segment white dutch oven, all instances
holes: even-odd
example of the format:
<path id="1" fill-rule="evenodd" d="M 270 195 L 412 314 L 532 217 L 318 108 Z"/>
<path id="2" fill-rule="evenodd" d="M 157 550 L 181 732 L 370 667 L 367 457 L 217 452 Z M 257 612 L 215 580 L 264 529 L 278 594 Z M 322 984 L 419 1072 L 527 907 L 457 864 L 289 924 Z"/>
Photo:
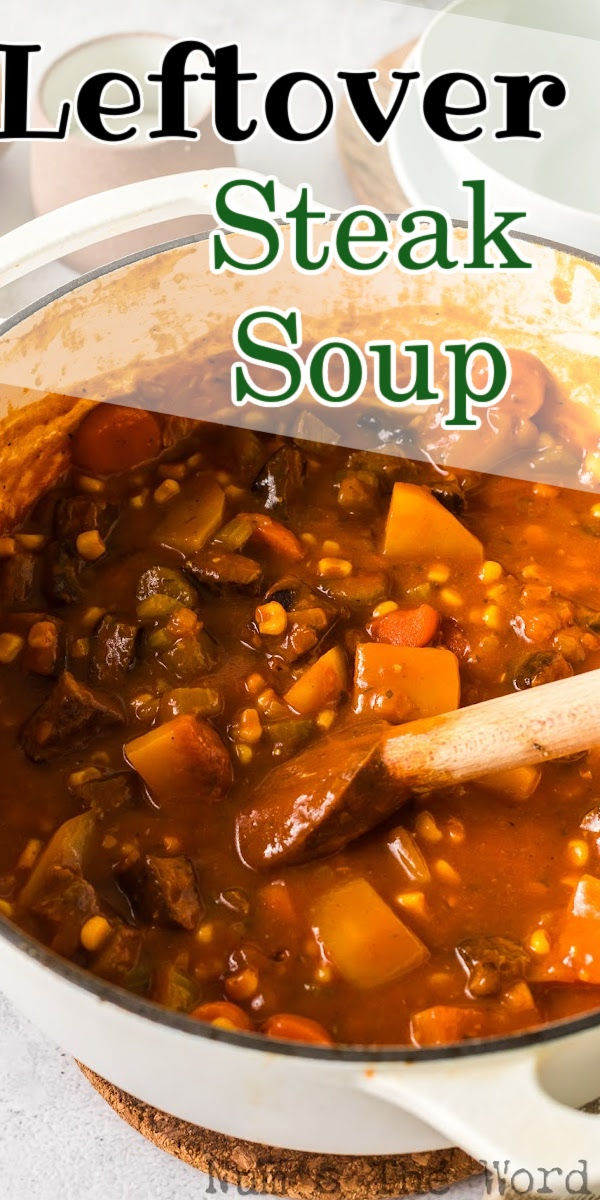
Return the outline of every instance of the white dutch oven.
<path id="1" fill-rule="evenodd" d="M 549 1178 L 556 1195 L 563 1177 L 585 1160 L 590 1188 L 600 1188 L 599 1119 L 575 1109 L 600 1093 L 600 1012 L 518 1036 L 439 1049 L 323 1048 L 277 1043 L 262 1037 L 224 1032 L 167 1011 L 104 982 L 60 959 L 0 918 L 0 984 L 9 998 L 54 1040 L 103 1077 L 150 1104 L 186 1120 L 237 1137 L 298 1150 L 348 1154 L 404 1154 L 459 1145 L 477 1159 L 507 1161 L 511 1171 L 529 1170 L 533 1188 L 543 1187 L 547 1170 L 561 1168 Z M 82 394 L 76 382 L 102 376 L 106 382 L 87 391 L 96 397 L 111 394 L 109 380 L 128 381 L 143 351 L 149 363 L 182 350 L 200 336 L 208 353 L 219 340 L 218 326 L 229 329 L 246 302 L 298 303 L 306 315 L 306 337 L 320 330 L 336 311 L 375 311 L 415 301 L 437 314 L 445 298 L 477 315 L 478 324 L 536 351 L 560 375 L 565 346 L 577 348 L 583 332 L 600 328 L 600 276 L 595 266 L 544 245 L 523 245 L 537 266 L 524 282 L 507 272 L 493 278 L 409 277 L 390 270 L 358 282 L 340 271 L 309 280 L 294 276 L 285 262 L 258 283 L 211 277 L 207 269 L 206 242 L 201 240 L 153 253 L 84 278 L 8 322 L 0 339 L 0 382 Z M 0 242 L 0 284 L 86 243 L 122 233 L 143 224 L 205 210 L 212 178 L 185 174 L 89 199 L 42 218 Z M 598 369 L 597 345 L 585 337 L 578 360 L 578 379 L 592 383 Z"/>

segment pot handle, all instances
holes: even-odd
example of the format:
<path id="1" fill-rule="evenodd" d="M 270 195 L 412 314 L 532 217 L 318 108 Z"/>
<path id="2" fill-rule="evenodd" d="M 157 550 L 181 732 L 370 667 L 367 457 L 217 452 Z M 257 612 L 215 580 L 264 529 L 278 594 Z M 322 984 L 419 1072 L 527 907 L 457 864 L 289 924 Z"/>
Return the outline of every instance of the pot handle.
<path id="1" fill-rule="evenodd" d="M 376 1067 L 362 1076 L 362 1088 L 418 1116 L 476 1159 L 487 1172 L 488 1193 L 506 1196 L 562 1196 L 597 1191 L 600 1186 L 600 1116 L 574 1107 L 600 1091 L 600 1030 L 595 1029 L 533 1049 L 419 1063 L 407 1062 L 400 1068 Z"/>
<path id="2" fill-rule="evenodd" d="M 109 238 L 115 237 L 152 224 L 193 215 L 209 215 L 212 211 L 212 200 L 218 188 L 229 180 L 239 178 L 264 183 L 267 176 L 247 169 L 220 168 L 212 170 L 187 172 L 140 181 L 83 198 L 34 219 L 0 238 L 0 287 L 4 287 L 32 271 L 65 256 Z M 292 190 L 278 185 L 280 216 L 296 196 Z M 254 190 L 248 189 L 246 203 L 247 211 L 260 211 L 260 201 Z"/>

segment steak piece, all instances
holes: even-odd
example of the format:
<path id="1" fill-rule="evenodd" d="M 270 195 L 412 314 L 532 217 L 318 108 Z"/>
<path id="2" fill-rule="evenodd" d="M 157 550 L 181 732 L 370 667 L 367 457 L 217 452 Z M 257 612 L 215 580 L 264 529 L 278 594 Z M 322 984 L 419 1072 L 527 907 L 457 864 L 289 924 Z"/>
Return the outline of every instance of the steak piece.
<path id="1" fill-rule="evenodd" d="M 468 991 L 472 996 L 481 997 L 497 995 L 504 987 L 518 979 L 523 978 L 530 963 L 528 954 L 519 943 L 501 936 L 482 936 L 467 938 L 457 946 L 457 955 L 468 974 Z"/>
<path id="2" fill-rule="evenodd" d="M 138 800 L 140 787 L 138 778 L 131 772 L 124 771 L 89 780 L 75 787 L 76 794 L 85 805 L 96 815 L 104 817 L 123 807 L 133 807 Z"/>
<path id="3" fill-rule="evenodd" d="M 94 889 L 77 871 L 56 865 L 49 876 L 46 888 L 30 907 L 30 912 L 44 922 L 52 931 L 52 948 L 64 955 L 71 956 L 79 947 L 81 929 L 87 920 L 99 912 L 97 897 Z"/>
<path id="4" fill-rule="evenodd" d="M 241 554 L 218 550 L 207 550 L 193 555 L 186 563 L 186 568 L 195 580 L 217 592 L 230 589 L 255 595 L 260 590 L 261 576 L 261 568 L 258 562 Z"/>
<path id="5" fill-rule="evenodd" d="M 303 455 L 296 447 L 284 446 L 275 452 L 267 461 L 256 477 L 252 486 L 252 491 L 259 495 L 265 510 L 272 514 L 276 512 L 280 515 L 286 515 L 288 505 L 301 489 L 306 469 L 306 463 Z"/>
<path id="6" fill-rule="evenodd" d="M 191 932 L 196 928 L 203 914 L 204 907 L 200 898 L 195 871 L 191 861 L 184 855 L 169 857 L 148 855 L 141 866 L 130 868 L 119 880 L 120 885 L 130 898 L 135 910 L 139 911 L 146 920 L 163 927 L 178 927 Z"/>
<path id="7" fill-rule="evenodd" d="M 101 500 L 85 495 L 62 497 L 57 504 L 54 517 L 54 529 L 56 537 L 63 541 L 69 541 L 74 545 L 80 533 L 97 529 L 101 537 L 106 538 L 114 523 L 117 513 L 116 506 L 108 504 L 106 500 Z"/>
<path id="8" fill-rule="evenodd" d="M 142 954 L 143 942 L 141 932 L 122 924 L 117 928 L 95 959 L 93 965 L 94 973 L 136 991 L 145 991 L 146 972 Z"/>
<path id="9" fill-rule="evenodd" d="M 79 575 L 83 562 L 76 554 L 58 543 L 54 543 L 46 554 L 44 564 L 44 579 L 43 583 L 44 593 L 48 601 L 52 605 L 66 606 L 78 603 L 82 599 L 83 592 L 79 579 Z"/>
<path id="10" fill-rule="evenodd" d="M 65 671 L 60 677 L 49 696 L 27 721 L 21 730 L 20 743 L 25 755 L 34 762 L 46 762 L 83 743 L 102 730 L 121 723 L 124 719 L 121 708 L 104 693 L 92 689 L 78 682 L 69 672 Z"/>
<path id="11" fill-rule="evenodd" d="M 108 614 L 102 619 L 95 636 L 91 667 L 94 678 L 101 684 L 110 685 L 117 685 L 134 664 L 136 653 L 136 642 L 140 626 L 132 622 Z"/>
<path id="12" fill-rule="evenodd" d="M 0 606 L 8 610 L 15 609 L 30 608 L 38 590 L 39 572 L 40 559 L 32 554 L 23 552 L 15 554 L 4 560 L 0 568 Z"/>

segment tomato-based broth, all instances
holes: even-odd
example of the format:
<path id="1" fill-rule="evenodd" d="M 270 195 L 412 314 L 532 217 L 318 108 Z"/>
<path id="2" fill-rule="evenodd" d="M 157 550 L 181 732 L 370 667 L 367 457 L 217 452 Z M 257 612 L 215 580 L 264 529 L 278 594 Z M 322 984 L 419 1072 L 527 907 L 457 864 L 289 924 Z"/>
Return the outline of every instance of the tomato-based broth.
<path id="1" fill-rule="evenodd" d="M 600 751 L 539 768 L 526 766 L 411 801 L 372 831 L 327 854 L 317 841 L 297 855 L 275 852 L 256 834 L 252 813 L 266 799 L 277 816 L 282 775 L 308 749 L 323 741 L 333 790 L 344 787 L 345 749 L 337 731 L 385 728 L 568 676 L 600 664 L 600 508 L 592 495 L 203 423 L 165 449 L 164 417 L 109 405 L 92 409 L 74 435 L 71 468 L 0 543 L 0 746 L 4 773 L 0 806 L 0 910 L 36 938 L 103 979 L 220 1027 L 319 1043 L 432 1045 L 512 1032 L 600 1005 Z M 536 364 L 521 376 L 539 388 Z"/>

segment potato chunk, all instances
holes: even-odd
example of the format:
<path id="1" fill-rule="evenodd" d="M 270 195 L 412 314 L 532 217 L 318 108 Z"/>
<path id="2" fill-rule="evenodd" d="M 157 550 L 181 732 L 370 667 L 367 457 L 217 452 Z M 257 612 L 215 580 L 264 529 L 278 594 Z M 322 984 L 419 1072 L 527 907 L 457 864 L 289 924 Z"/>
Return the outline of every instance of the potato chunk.
<path id="1" fill-rule="evenodd" d="M 345 981 L 363 989 L 379 986 L 398 978 L 413 970 L 427 960 L 430 952 L 420 939 L 396 916 L 385 902 L 365 879 L 355 879 L 332 890 L 319 899 L 313 911 L 313 923 L 326 952 Z"/>
<path id="2" fill-rule="evenodd" d="M 297 712 L 304 715 L 316 712 L 332 702 L 336 701 L 347 685 L 347 664 L 343 650 L 338 645 L 323 655 L 301 675 L 301 676 L 287 691 L 284 698 L 287 704 Z"/>
<path id="3" fill-rule="evenodd" d="M 439 715 L 457 709 L 460 703 L 460 681 L 457 657 L 445 648 L 418 648 L 397 646 L 380 643 L 365 643 L 356 647 L 354 686 L 354 711 L 360 714 L 370 712 L 394 723 Z"/>
<path id="4" fill-rule="evenodd" d="M 153 729 L 125 745 L 125 754 L 131 765 L 143 779 L 153 798 L 159 803 L 173 799 L 192 800 L 198 798 L 220 799 L 231 785 L 231 765 L 228 753 L 219 736 L 209 723 L 198 719 L 193 714 L 184 714 Z"/>
<path id="5" fill-rule="evenodd" d="M 476 537 L 423 487 L 414 484 L 399 482 L 394 485 L 386 524 L 383 551 L 386 556 L 403 561 L 426 561 L 442 559 L 446 562 L 470 560 L 479 561 L 483 559 L 483 547 Z"/>

